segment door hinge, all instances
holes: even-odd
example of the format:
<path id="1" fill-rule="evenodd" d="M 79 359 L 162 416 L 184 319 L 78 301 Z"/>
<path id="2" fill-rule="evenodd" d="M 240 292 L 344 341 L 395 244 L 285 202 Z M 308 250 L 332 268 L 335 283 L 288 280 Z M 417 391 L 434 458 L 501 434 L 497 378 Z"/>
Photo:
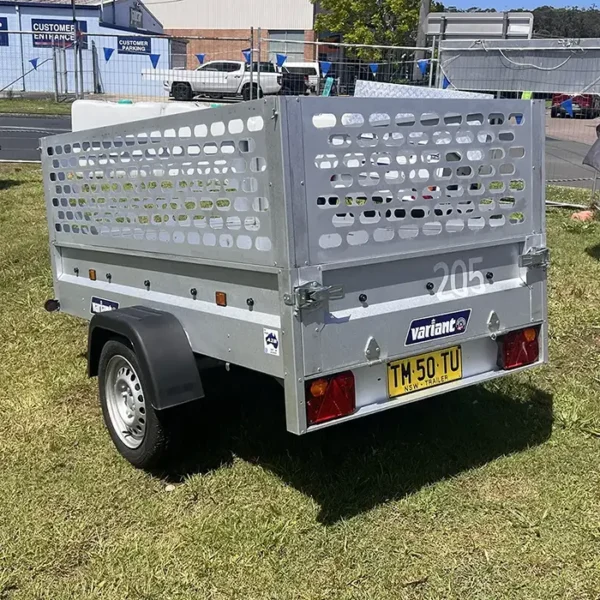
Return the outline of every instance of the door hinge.
<path id="1" fill-rule="evenodd" d="M 341 299 L 345 296 L 343 286 L 339 285 L 331 286 L 324 286 L 315 281 L 306 283 L 295 288 L 293 294 L 285 294 L 283 297 L 285 305 L 295 306 L 297 310 L 308 310 L 317 308 L 324 302 L 331 300 Z"/>
<path id="2" fill-rule="evenodd" d="M 519 257 L 519 263 L 520 267 L 529 267 L 533 268 L 537 267 L 546 268 L 549 264 L 549 249 L 545 247 L 534 247 L 527 248 L 526 252 Z"/>

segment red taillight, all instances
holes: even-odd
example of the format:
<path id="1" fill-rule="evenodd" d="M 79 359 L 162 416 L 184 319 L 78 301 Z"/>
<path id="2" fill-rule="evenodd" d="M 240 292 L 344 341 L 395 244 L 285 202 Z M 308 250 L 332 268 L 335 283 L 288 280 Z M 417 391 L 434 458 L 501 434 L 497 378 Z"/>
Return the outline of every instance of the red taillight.
<path id="1" fill-rule="evenodd" d="M 527 328 L 522 330 L 511 332 L 499 339 L 500 345 L 500 368 L 507 370 L 531 364 L 537 361 L 539 357 L 539 330 L 536 328 Z"/>
<path id="2" fill-rule="evenodd" d="M 306 403 L 308 424 L 313 425 L 351 414 L 355 409 L 355 382 L 352 372 L 345 372 L 330 377 L 313 380 L 306 382 Z"/>

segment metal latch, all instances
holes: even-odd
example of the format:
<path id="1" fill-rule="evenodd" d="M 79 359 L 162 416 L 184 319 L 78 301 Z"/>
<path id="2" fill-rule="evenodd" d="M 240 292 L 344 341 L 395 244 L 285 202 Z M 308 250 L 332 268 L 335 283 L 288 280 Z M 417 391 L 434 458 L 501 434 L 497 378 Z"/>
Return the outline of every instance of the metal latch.
<path id="1" fill-rule="evenodd" d="M 544 247 L 529 247 L 526 252 L 519 257 L 519 263 L 520 267 L 537 267 L 546 268 L 549 264 L 549 249 Z"/>
<path id="2" fill-rule="evenodd" d="M 323 286 L 317 282 L 313 281 L 294 288 L 294 294 L 285 294 L 283 297 L 285 305 L 295 306 L 297 310 L 303 309 L 310 310 L 318 307 L 324 302 L 329 300 L 342 299 L 344 296 L 343 286 L 339 285 L 331 286 Z"/>

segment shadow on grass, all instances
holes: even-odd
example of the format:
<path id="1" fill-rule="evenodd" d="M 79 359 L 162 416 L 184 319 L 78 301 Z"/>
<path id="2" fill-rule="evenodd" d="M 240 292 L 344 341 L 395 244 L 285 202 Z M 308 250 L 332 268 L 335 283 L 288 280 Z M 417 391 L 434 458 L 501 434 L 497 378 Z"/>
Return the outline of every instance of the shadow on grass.
<path id="1" fill-rule="evenodd" d="M 286 433 L 282 388 L 276 383 L 259 375 L 237 371 L 228 381 L 208 382 L 207 389 L 217 386 L 198 406 L 188 409 L 194 413 L 187 420 L 187 442 L 178 452 L 180 462 L 174 462 L 168 478 L 176 482 L 193 473 L 202 473 L 229 463 L 235 455 L 270 470 L 283 480 L 314 499 L 322 508 L 318 519 L 327 525 L 370 509 L 382 503 L 412 494 L 423 487 L 498 458 L 542 443 L 550 436 L 552 425 L 552 397 L 536 389 L 527 388 L 522 401 L 478 387 L 416 403 L 300 437 Z"/>
<path id="2" fill-rule="evenodd" d="M 597 260 L 600 260 L 600 244 L 596 244 L 598 245 L 591 246 L 585 249 L 585 251 L 588 255 L 589 256 Z"/>
<path id="3" fill-rule="evenodd" d="M 6 190 L 11 188 L 14 187 L 21 185 L 23 182 L 15 180 L 4 180 L 0 179 L 0 191 Z"/>

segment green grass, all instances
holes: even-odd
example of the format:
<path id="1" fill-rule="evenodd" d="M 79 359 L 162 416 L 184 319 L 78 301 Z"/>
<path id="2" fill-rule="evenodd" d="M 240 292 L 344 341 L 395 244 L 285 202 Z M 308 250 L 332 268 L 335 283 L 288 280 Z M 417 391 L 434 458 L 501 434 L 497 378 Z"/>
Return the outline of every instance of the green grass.
<path id="1" fill-rule="evenodd" d="M 11 113 L 49 115 L 71 115 L 71 102 L 61 102 L 57 103 L 51 99 L 7 98 L 0 98 L 0 113 Z"/>
<path id="2" fill-rule="evenodd" d="M 572 204 L 577 204 L 587 206 L 591 206 L 592 202 L 591 191 L 586 189 L 563 186 L 547 186 L 546 191 L 546 200 L 557 202 L 562 202 Z"/>
<path id="3" fill-rule="evenodd" d="M 600 588 L 600 405 L 598 395 L 600 364 L 600 224 L 572 224 L 568 211 L 549 211 L 551 363 L 548 367 L 299 438 L 285 432 L 281 389 L 261 377 L 233 374 L 187 424 L 196 439 L 187 461 L 177 464 L 170 476 L 153 476 L 133 469 L 114 451 L 102 423 L 94 381 L 85 377 L 86 324 L 70 317 L 44 313 L 42 303 L 52 295 L 40 174 L 35 168 L 2 165 L 0 169 L 0 594 L 1 600 L 53 599 L 335 599 L 597 599 Z"/>

